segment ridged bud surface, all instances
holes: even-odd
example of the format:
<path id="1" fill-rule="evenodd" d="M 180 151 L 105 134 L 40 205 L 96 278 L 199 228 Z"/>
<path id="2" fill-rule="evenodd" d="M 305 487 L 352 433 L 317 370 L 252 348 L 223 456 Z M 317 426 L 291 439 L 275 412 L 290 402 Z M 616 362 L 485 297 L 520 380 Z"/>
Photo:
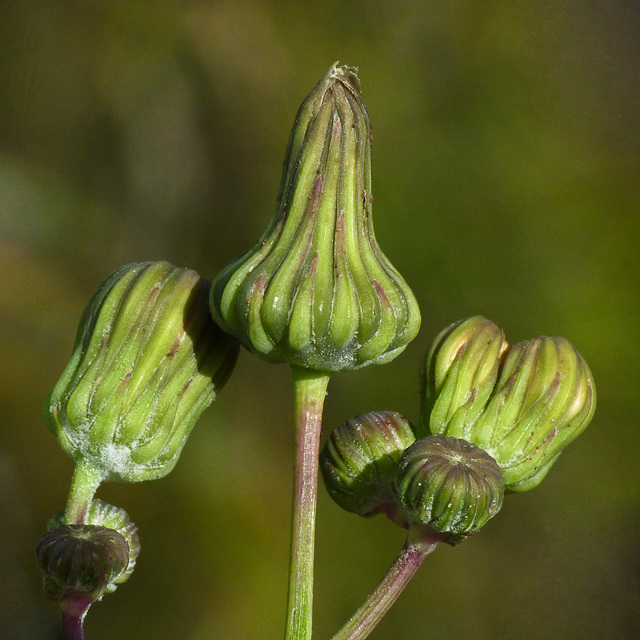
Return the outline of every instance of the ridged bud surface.
<path id="1" fill-rule="evenodd" d="M 108 277 L 92 297 L 81 320 L 71 361 L 45 403 L 44 414 L 46 425 L 57 436 L 63 450 L 77 461 L 83 461 L 101 473 L 104 480 L 138 481 L 163 477 L 173 468 L 195 422 L 229 377 L 237 358 L 238 344 L 221 331 L 211 319 L 208 308 L 209 283 L 193 271 L 176 267 L 166 262 L 148 262 L 126 265 Z"/>
<path id="2" fill-rule="evenodd" d="M 313 369 L 330 372 L 389 361 L 399 354 L 416 335 L 421 322 L 418 305 L 409 287 L 379 249 L 373 232 L 370 166 L 371 128 L 355 69 L 334 65 L 304 101 L 297 115 L 289 141 L 276 213 L 263 237 L 253 249 L 223 270 L 213 283 L 211 299 L 212 314 L 223 328 L 237 337 L 249 348 L 271 362 L 286 362 Z"/>
<path id="3" fill-rule="evenodd" d="M 497 381 L 501 356 L 508 347 L 502 330 L 492 322 L 481 316 L 476 316 L 449 326 L 435 339 L 426 356 L 422 372 L 422 413 L 423 435 L 434 434 L 444 434 L 469 440 L 469 430 L 484 409 Z"/>
<path id="4" fill-rule="evenodd" d="M 399 460 L 405 450 L 416 440 L 408 420 L 395 412 L 371 412 L 351 419 L 333 431 L 323 448 L 320 458 L 320 466 L 328 492 L 336 503 L 345 510 L 364 516 L 370 516 L 385 511 L 391 518 L 397 502 L 394 483 Z"/>
<path id="5" fill-rule="evenodd" d="M 512 491 L 526 491 L 538 485 L 564 448 L 584 430 L 592 419 L 596 403 L 595 388 L 591 372 L 587 364 L 570 342 L 560 337 L 540 337 L 533 340 L 513 345 L 506 353 L 494 392 L 484 412 L 473 426 L 469 436 L 471 440 L 487 450 L 502 467 L 506 488 Z"/>
<path id="6" fill-rule="evenodd" d="M 41 537 L 36 546 L 36 554 L 44 574 L 44 590 L 48 597 L 59 600 L 67 596 L 81 596 L 94 600 L 100 598 L 117 579 L 126 571 L 129 558 L 129 547 L 124 537 L 117 531 L 101 526 L 82 524 L 71 524 L 58 527 L 49 531 Z"/>
<path id="7" fill-rule="evenodd" d="M 418 441 L 405 452 L 399 464 L 396 486 L 401 506 L 410 524 L 426 527 L 449 536 L 446 541 L 454 546 L 476 532 L 501 509 L 503 500 L 504 488 L 501 470 L 496 461 L 482 449 L 461 439 L 438 436 L 430 436 Z"/>
<path id="8" fill-rule="evenodd" d="M 98 499 L 94 499 L 85 515 L 84 524 L 104 527 L 114 530 L 122 536 L 127 543 L 129 552 L 128 563 L 126 569 L 110 582 L 106 589 L 105 593 L 114 592 L 118 585 L 124 583 L 130 576 L 135 568 L 137 560 L 141 547 L 136 525 L 132 523 L 126 511 Z M 55 529 L 64 524 L 64 511 L 61 511 L 48 522 L 48 530 Z"/>

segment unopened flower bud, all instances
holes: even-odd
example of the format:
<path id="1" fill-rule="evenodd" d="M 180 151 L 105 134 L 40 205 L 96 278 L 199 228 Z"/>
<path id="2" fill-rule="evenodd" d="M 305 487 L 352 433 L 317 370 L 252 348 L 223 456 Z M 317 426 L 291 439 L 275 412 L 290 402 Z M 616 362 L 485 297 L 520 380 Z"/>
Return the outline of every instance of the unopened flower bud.
<path id="1" fill-rule="evenodd" d="M 211 319 L 208 308 L 209 283 L 192 270 L 178 268 L 166 262 L 149 262 L 126 265 L 107 278 L 92 297 L 81 320 L 71 361 L 45 403 L 44 414 L 48 428 L 55 434 L 66 453 L 94 470 L 105 480 L 138 481 L 163 477 L 173 468 L 195 422 L 229 377 L 237 356 L 237 343 L 223 333 Z"/>
<path id="2" fill-rule="evenodd" d="M 476 532 L 491 518 L 496 515 L 502 506 L 504 489 L 501 469 L 495 460 L 480 448 L 461 439 L 438 436 L 430 436 L 415 442 L 403 455 L 399 464 L 396 486 L 400 504 L 410 525 L 429 529 L 447 535 L 446 542 L 455 545 Z"/>
<path id="3" fill-rule="evenodd" d="M 84 524 L 62 525 L 49 531 L 41 537 L 36 546 L 36 554 L 44 574 L 44 591 L 50 599 L 61 600 L 67 597 L 81 597 L 91 601 L 101 597 L 108 589 L 126 571 L 129 560 L 129 547 L 123 535 L 116 531 L 107 527 Z"/>
<path id="4" fill-rule="evenodd" d="M 393 519 L 397 511 L 397 500 L 394 483 L 399 460 L 405 450 L 416 440 L 408 420 L 395 412 L 371 412 L 351 419 L 333 431 L 322 451 L 320 458 L 320 466 L 328 492 L 336 503 L 345 510 L 364 516 L 370 516 L 383 512 Z"/>
<path id="5" fill-rule="evenodd" d="M 370 170 L 371 128 L 355 69 L 334 65 L 304 101 L 297 115 L 289 141 L 276 213 L 264 235 L 254 248 L 223 270 L 213 283 L 211 298 L 212 313 L 223 328 L 237 337 L 249 348 L 271 362 L 287 362 L 307 368 L 330 372 L 389 361 L 399 354 L 416 335 L 420 324 L 419 308 L 411 290 L 379 249 L 374 234 L 371 216 L 372 205 Z"/>
<path id="6" fill-rule="evenodd" d="M 503 331 L 492 322 L 481 316 L 476 316 L 449 326 L 435 339 L 426 356 L 422 373 L 422 434 L 444 434 L 468 440 L 471 427 L 484 409 L 497 381 L 501 356 L 507 348 Z"/>
<path id="7" fill-rule="evenodd" d="M 514 345 L 506 352 L 494 392 L 485 410 L 473 426 L 470 435 L 471 440 L 487 450 L 499 463 L 503 471 L 506 489 L 513 491 L 525 491 L 538 485 L 564 448 L 584 430 L 592 419 L 596 402 L 595 387 L 589 367 L 577 351 L 566 339 L 559 337 L 541 337 Z"/>
<path id="8" fill-rule="evenodd" d="M 126 569 L 107 585 L 105 593 L 112 593 L 117 587 L 128 579 L 134 570 L 141 547 L 136 525 L 132 523 L 126 511 L 95 498 L 88 508 L 83 524 L 105 527 L 118 533 L 124 538 L 128 546 L 128 563 Z M 56 529 L 64 524 L 64 510 L 55 515 L 48 523 L 48 530 Z"/>

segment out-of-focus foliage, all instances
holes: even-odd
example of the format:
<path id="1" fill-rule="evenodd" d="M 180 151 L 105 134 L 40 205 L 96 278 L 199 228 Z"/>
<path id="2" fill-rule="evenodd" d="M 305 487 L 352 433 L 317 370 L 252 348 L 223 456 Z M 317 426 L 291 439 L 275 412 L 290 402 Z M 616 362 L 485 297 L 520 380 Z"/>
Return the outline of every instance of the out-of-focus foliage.
<path id="1" fill-rule="evenodd" d="M 288 132 L 298 104 L 334 60 L 357 66 L 374 128 L 373 185 L 376 231 L 381 247 L 412 287 L 422 307 L 423 325 L 417 340 L 394 363 L 334 377 L 329 387 L 326 427 L 370 410 L 395 410 L 415 419 L 418 411 L 418 364 L 427 345 L 446 324 L 478 313 L 492 318 L 516 341 L 542 334 L 567 336 L 592 367 L 600 398 L 595 420 L 533 492 L 508 497 L 499 515 L 460 549 L 437 549 L 371 638 L 452 639 L 634 638 L 640 636 L 640 484 L 638 458 L 640 271 L 640 9 L 637 3 L 521 0 L 430 2 L 373 0 L 307 2 L 237 1 L 10 0 L 0 3 L 0 322 L 2 428 L 0 434 L 0 537 L 0 630 L 6 640 L 54 637 L 57 613 L 41 594 L 33 547 L 50 517 L 63 507 L 73 466 L 41 423 L 41 402 L 68 362 L 79 315 L 95 286 L 119 265 L 132 261 L 165 259 L 209 277 L 255 242 L 272 214 Z M 280 637 L 284 626 L 292 456 L 290 378 L 287 366 L 270 366 L 244 352 L 226 389 L 195 429 L 175 470 L 163 480 L 137 486 L 105 485 L 97 497 L 125 508 L 139 527 L 143 551 L 134 577 L 113 596 L 93 607 L 87 621 L 87 638 L 168 638 L 244 640 Z M 402 545 L 402 533 L 382 518 L 365 520 L 339 510 L 321 489 L 318 526 L 316 624 L 318 638 L 330 637 L 375 584 Z"/>

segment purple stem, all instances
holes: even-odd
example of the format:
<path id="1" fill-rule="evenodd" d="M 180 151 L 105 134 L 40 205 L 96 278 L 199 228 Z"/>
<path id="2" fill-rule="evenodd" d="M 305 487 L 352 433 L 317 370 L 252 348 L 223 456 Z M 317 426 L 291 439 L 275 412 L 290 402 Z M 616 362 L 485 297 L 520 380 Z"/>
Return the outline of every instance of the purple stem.
<path id="1" fill-rule="evenodd" d="M 419 540 L 413 540 L 414 536 L 410 534 L 410 538 L 382 580 L 366 601 L 335 636 L 331 640 L 362 640 L 368 636 L 397 599 L 418 569 L 427 555 L 432 552 L 443 539 L 442 534 L 423 532 Z"/>
<path id="2" fill-rule="evenodd" d="M 61 625 L 62 627 L 62 636 L 63 640 L 84 640 L 84 619 L 89 608 L 94 600 L 90 599 L 73 596 L 68 596 L 61 601 L 62 613 Z"/>

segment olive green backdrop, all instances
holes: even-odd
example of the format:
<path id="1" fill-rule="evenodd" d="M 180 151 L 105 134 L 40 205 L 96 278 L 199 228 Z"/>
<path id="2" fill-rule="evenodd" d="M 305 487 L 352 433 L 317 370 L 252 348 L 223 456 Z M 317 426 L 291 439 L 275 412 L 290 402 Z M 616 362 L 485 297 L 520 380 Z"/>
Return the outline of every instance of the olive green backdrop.
<path id="1" fill-rule="evenodd" d="M 303 1 L 3 0 L 0 4 L 0 633 L 6 639 L 55 638 L 56 607 L 42 598 L 33 547 L 48 518 L 64 505 L 73 465 L 41 423 L 41 403 L 67 363 L 80 314 L 91 292 L 107 274 L 127 261 L 165 259 L 210 277 L 258 238 L 272 213 L 288 131 L 300 101 L 335 60 L 358 67 L 374 130 L 373 173 L 374 217 L 379 244 L 413 288 L 421 304 L 424 324 L 416 341 L 392 364 L 334 376 L 329 388 L 325 430 L 367 410 L 396 410 L 415 418 L 418 410 L 417 372 L 422 353 L 439 330 L 451 322 L 480 312 L 503 326 L 512 343 L 544 334 L 569 337 L 593 368 L 600 403 L 593 423 L 534 491 L 508 497 L 501 514 L 461 548 L 438 548 L 373 635 L 373 640 L 623 639 L 640 637 L 640 431 L 638 421 L 640 339 L 640 5 L 632 0 Z M 196 427 L 175 471 L 163 480 L 135 485 L 104 485 L 97 496 L 126 509 L 139 526 L 143 551 L 132 579 L 89 611 L 86 639 L 263 640 L 283 636 L 293 451 L 291 383 L 288 367 L 267 365 L 243 351 L 233 378 Z M 328 639 L 375 585 L 403 543 L 403 533 L 381 517 L 367 521 L 340 511 L 320 488 L 314 637 Z"/>

